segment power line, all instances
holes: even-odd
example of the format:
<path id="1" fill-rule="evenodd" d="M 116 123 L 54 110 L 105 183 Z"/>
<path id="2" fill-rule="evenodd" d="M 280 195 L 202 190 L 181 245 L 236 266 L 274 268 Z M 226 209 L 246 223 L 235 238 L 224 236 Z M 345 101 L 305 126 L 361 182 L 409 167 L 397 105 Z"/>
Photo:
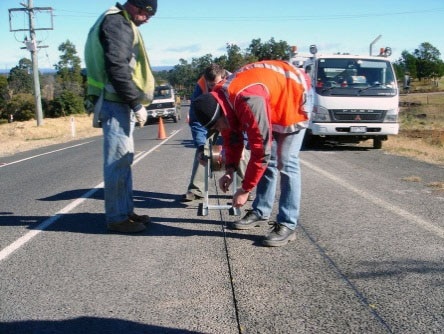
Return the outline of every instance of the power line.
<path id="1" fill-rule="evenodd" d="M 230 22 L 243 21 L 260 21 L 262 22 L 267 21 L 271 22 L 280 21 L 318 21 L 333 20 L 356 19 L 374 17 L 381 17 L 397 15 L 406 15 L 421 14 L 444 11 L 444 8 L 439 8 L 437 9 L 433 9 L 414 11 L 375 13 L 350 14 L 328 15 L 307 15 L 285 16 L 266 16 L 262 17 L 256 16 L 246 16 L 238 17 L 240 16 L 219 17 L 221 16 L 213 17 L 189 17 L 191 16 L 164 17 L 160 16 L 155 19 L 160 20 L 164 19 L 169 20 L 174 20 L 193 21 L 197 20 L 202 21 L 226 21 Z"/>
<path id="2" fill-rule="evenodd" d="M 227 16 L 223 17 L 219 16 L 163 16 L 161 15 L 154 17 L 158 20 L 200 21 L 220 21 L 225 22 L 250 21 L 254 22 L 258 21 L 263 22 L 288 21 L 314 21 L 337 20 L 348 20 L 364 18 L 393 16 L 396 15 L 407 15 L 424 14 L 444 11 L 444 8 L 435 8 L 433 9 L 429 9 L 410 11 L 375 13 L 356 13 L 328 15 L 308 15 L 260 16 Z M 57 10 L 57 13 L 62 12 L 72 13 L 73 15 L 57 14 L 54 16 L 61 17 L 97 17 L 98 13 L 83 12 L 63 10 Z"/>

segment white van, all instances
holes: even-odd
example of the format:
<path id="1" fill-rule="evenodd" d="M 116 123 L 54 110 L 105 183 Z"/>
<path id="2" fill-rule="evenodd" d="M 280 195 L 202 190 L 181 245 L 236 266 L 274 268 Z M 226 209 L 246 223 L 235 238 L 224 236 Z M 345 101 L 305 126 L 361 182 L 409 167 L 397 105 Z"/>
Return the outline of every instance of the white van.
<path id="1" fill-rule="evenodd" d="M 180 108 L 177 107 L 175 93 L 173 87 L 169 85 L 159 85 L 155 87 L 154 96 L 152 103 L 146 108 L 148 115 L 147 123 L 151 120 L 157 119 L 161 117 L 164 119 L 172 119 L 176 124 L 180 118 Z"/>

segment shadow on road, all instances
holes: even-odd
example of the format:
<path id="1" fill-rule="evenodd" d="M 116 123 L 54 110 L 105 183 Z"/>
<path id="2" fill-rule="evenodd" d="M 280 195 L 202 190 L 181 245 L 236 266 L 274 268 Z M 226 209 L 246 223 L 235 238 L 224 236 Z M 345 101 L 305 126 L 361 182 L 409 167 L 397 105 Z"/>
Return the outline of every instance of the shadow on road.
<path id="1" fill-rule="evenodd" d="M 155 192 L 134 191 L 134 201 L 136 209 L 154 209 L 148 212 L 152 221 L 146 230 L 140 233 L 128 235 L 133 237 L 164 236 L 188 237 L 193 236 L 210 236 L 236 238 L 250 240 L 257 243 L 257 236 L 245 234 L 223 229 L 223 221 L 197 216 L 197 203 L 189 205 L 180 202 L 181 195 Z M 0 212 L 0 226 L 24 226 L 31 230 L 39 229 L 41 224 L 56 217 L 55 221 L 43 229 L 47 231 L 95 234 L 111 234 L 107 230 L 103 213 L 82 212 L 78 213 L 67 213 L 51 216 L 32 216 L 16 215 L 12 212 Z M 76 189 L 38 199 L 42 201 L 72 201 L 82 197 L 92 189 Z M 103 200 L 103 189 L 97 189 L 88 199 Z M 191 214 L 184 217 L 183 209 L 195 211 L 196 218 L 190 218 Z M 221 225 L 219 231 L 213 228 L 205 229 L 205 225 Z M 162 216 L 161 210 L 169 210 L 169 216 Z"/>
<path id="2" fill-rule="evenodd" d="M 329 152 L 342 151 L 359 152 L 370 151 L 374 150 L 374 149 L 370 147 L 358 146 L 354 144 L 349 144 L 329 143 L 324 143 L 323 145 L 311 146 L 313 147 L 303 146 L 300 151 L 324 151 Z"/>
<path id="3" fill-rule="evenodd" d="M 14 334 L 19 333 L 24 334 L 31 333 L 74 334 L 96 333 L 119 334 L 123 333 L 142 334 L 154 333 L 159 334 L 163 333 L 168 334 L 174 334 L 201 333 L 182 329 L 170 328 L 138 323 L 136 322 L 119 319 L 102 318 L 94 317 L 81 317 L 67 320 L 34 320 L 0 323 L 0 333 L 5 334 Z"/>

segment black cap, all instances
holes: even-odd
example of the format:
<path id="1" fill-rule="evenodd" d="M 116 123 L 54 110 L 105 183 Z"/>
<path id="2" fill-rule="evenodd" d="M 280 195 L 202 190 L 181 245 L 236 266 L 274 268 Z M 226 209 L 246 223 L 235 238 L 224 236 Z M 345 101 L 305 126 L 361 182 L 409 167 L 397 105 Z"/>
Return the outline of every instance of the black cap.
<path id="1" fill-rule="evenodd" d="M 157 0 L 128 0 L 129 3 L 139 8 L 145 9 L 149 14 L 150 15 L 155 15 L 155 14 L 157 10 Z"/>
<path id="2" fill-rule="evenodd" d="M 196 118 L 205 128 L 210 129 L 216 122 L 221 115 L 220 106 L 215 97 L 210 93 L 201 95 L 193 101 L 193 106 Z"/>

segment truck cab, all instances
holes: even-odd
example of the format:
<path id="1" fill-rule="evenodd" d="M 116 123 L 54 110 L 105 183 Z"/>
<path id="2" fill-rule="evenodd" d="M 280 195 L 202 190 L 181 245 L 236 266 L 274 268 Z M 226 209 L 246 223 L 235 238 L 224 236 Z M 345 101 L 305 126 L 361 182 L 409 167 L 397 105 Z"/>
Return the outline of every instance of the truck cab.
<path id="1" fill-rule="evenodd" d="M 399 94 L 394 70 L 391 63 L 383 53 L 378 56 L 359 56 L 346 54 L 318 55 L 314 46 L 315 51 L 312 56 L 305 59 L 303 66 L 306 71 L 311 77 L 313 89 L 313 109 L 306 134 L 305 142 L 309 145 L 329 141 L 343 143 L 358 143 L 365 140 L 373 139 L 373 148 L 378 149 L 382 147 L 382 141 L 387 140 L 388 135 L 398 135 L 399 127 L 398 117 L 399 107 Z"/>

